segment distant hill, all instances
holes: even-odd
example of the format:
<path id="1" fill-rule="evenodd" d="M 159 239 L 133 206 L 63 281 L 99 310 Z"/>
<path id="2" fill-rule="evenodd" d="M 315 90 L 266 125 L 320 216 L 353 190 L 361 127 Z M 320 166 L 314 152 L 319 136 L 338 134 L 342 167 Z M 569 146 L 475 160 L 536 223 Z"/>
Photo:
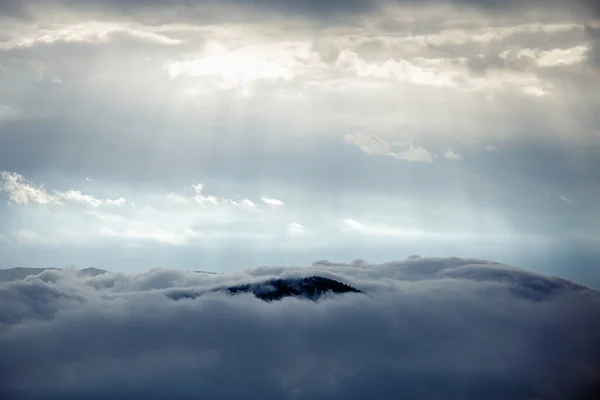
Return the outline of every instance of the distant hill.
<path id="1" fill-rule="evenodd" d="M 62 270 L 59 268 L 37 268 L 15 267 L 16 268 L 4 269 L 0 269 L 0 282 L 5 282 L 17 280 L 24 280 L 27 276 L 37 275 L 47 270 Z M 83 277 L 88 277 L 100 275 L 106 273 L 107 271 L 101 269 L 90 267 L 92 268 L 88 268 L 82 269 L 78 271 L 78 276 Z"/>
<path id="2" fill-rule="evenodd" d="M 287 297 L 295 297 L 316 302 L 324 296 L 328 294 L 360 293 L 364 294 L 364 292 L 344 283 L 332 279 L 316 276 L 301 278 L 269 279 L 265 281 L 212 289 L 210 292 L 223 292 L 232 295 L 236 295 L 245 293 L 249 293 L 262 300 L 268 302 L 280 300 Z M 171 292 L 166 295 L 174 300 L 189 299 L 194 299 L 205 293 L 195 293 L 187 291 L 179 291 Z"/>
<path id="3" fill-rule="evenodd" d="M 107 272 L 106 270 L 98 269 L 99 268 L 89 267 L 91 268 L 87 268 L 79 270 L 78 275 L 78 276 L 83 277 L 87 276 L 91 277 L 94 276 L 101 275 Z"/>

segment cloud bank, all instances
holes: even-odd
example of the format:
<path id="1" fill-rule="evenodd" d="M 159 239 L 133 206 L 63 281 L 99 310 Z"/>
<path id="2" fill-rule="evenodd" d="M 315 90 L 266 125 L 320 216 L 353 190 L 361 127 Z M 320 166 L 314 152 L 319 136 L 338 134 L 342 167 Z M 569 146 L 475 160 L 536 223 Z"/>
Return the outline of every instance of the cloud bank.
<path id="1" fill-rule="evenodd" d="M 575 283 L 485 261 L 457 259 L 431 259 L 414 256 L 405 261 L 373 265 L 361 260 L 348 264 L 322 261 L 305 268 L 266 267 L 223 275 L 156 269 L 140 275 L 104 274 L 85 278 L 73 270 L 48 270 L 26 279 L 0 283 L 0 375 L 0 394 L 3 399 L 24 398 L 253 398 L 276 399 L 349 398 L 501 399 L 512 398 L 592 398 L 600 389 L 600 347 L 596 340 L 600 331 L 600 294 Z M 231 296 L 210 292 L 198 298 L 173 301 L 169 294 L 281 278 L 313 275 L 336 279 L 366 292 L 368 296 L 352 293 L 331 297 L 315 303 L 292 298 L 267 304 L 249 294 Z"/>

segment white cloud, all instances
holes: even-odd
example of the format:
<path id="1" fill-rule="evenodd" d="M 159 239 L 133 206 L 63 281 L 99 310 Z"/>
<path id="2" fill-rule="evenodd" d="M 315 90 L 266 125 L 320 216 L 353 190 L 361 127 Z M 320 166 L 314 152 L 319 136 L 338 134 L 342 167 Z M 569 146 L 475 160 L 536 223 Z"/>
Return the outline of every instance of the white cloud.
<path id="1" fill-rule="evenodd" d="M 288 235 L 293 236 L 301 236 L 306 235 L 307 231 L 306 227 L 296 222 L 292 222 L 288 224 L 287 224 L 286 228 Z"/>
<path id="2" fill-rule="evenodd" d="M 19 118 L 22 114 L 17 110 L 6 105 L 0 104 L 0 122 L 9 120 L 13 120 Z"/>
<path id="3" fill-rule="evenodd" d="M 79 191 L 75 190 L 69 190 L 59 195 L 61 196 L 58 196 L 66 200 L 80 203 L 92 206 L 93 207 L 97 207 L 101 205 L 103 201 L 92 196 L 83 194 Z"/>
<path id="4" fill-rule="evenodd" d="M 122 206 L 126 203 L 126 199 L 121 198 L 112 199 L 108 198 L 104 200 L 85 194 L 80 191 L 71 189 L 63 192 L 54 190 L 51 194 L 47 192 L 44 186 L 38 186 L 28 181 L 21 174 L 2 171 L 0 173 L 0 192 L 6 192 L 11 202 L 16 204 L 25 205 L 30 203 L 41 204 L 54 204 L 77 203 L 93 207 L 98 207 L 103 205 L 116 206 Z"/>
<path id="5" fill-rule="evenodd" d="M 457 87 L 459 79 L 465 75 L 465 71 L 450 60 L 440 59 L 432 59 L 420 58 L 410 61 L 403 59 L 398 60 L 390 59 L 380 63 L 376 62 L 367 62 L 356 53 L 349 50 L 343 50 L 338 58 L 337 62 L 339 67 L 353 70 L 361 78 L 391 78 L 417 85 L 440 87 Z"/>
<path id="6" fill-rule="evenodd" d="M 561 195 L 560 198 L 561 201 L 567 203 L 573 203 L 573 200 L 563 195 Z"/>
<path id="7" fill-rule="evenodd" d="M 456 161 L 460 161 L 462 160 L 462 156 L 459 153 L 454 151 L 450 149 L 447 149 L 444 154 L 444 157 L 449 160 Z"/>
<path id="8" fill-rule="evenodd" d="M 344 222 L 344 226 L 347 230 L 352 231 L 362 231 L 364 230 L 364 226 L 355 220 L 351 219 L 346 219 L 342 222 Z"/>
<path id="9" fill-rule="evenodd" d="M 130 200 L 120 197 L 102 199 L 75 189 L 63 191 L 49 191 L 43 186 L 36 186 L 17 173 L 3 172 L 0 176 L 0 193 L 5 194 L 11 203 L 20 205 L 39 204 L 58 206 L 47 213 L 37 209 L 29 209 L 28 223 L 5 228 L 10 232 L 6 239 L 15 243 L 46 245 L 106 245 L 111 238 L 119 238 L 121 244 L 147 244 L 152 242 L 170 245 L 187 245 L 199 239 L 217 241 L 222 239 L 269 240 L 289 234 L 301 234 L 304 228 L 299 225 L 289 225 L 283 233 L 281 228 L 289 217 L 270 211 L 283 206 L 283 201 L 262 196 L 259 203 L 247 198 L 237 200 L 206 193 L 202 182 L 184 187 L 187 193 L 181 194 L 172 192 L 167 194 L 146 193 Z"/>
<path id="10" fill-rule="evenodd" d="M 107 199 L 103 201 L 103 204 L 110 205 L 119 206 L 123 206 L 125 205 L 127 201 L 125 198 L 121 197 L 114 199 Z"/>
<path id="11" fill-rule="evenodd" d="M 406 142 L 395 142 L 394 145 L 402 148 L 404 150 L 397 150 L 389 154 L 388 155 L 401 160 L 412 162 L 425 162 L 429 163 L 433 162 L 435 155 L 423 147 L 415 144 L 411 141 Z"/>
<path id="12" fill-rule="evenodd" d="M 116 222 L 121 222 L 125 220 L 125 217 L 121 215 L 116 215 L 111 213 L 103 212 L 95 210 L 86 210 L 83 212 L 87 215 L 88 215 L 92 216 L 103 222 L 115 223 Z"/>
<path id="13" fill-rule="evenodd" d="M 184 204 L 189 204 L 188 198 L 185 197 L 179 194 L 172 192 L 167 195 L 167 198 L 171 201 L 175 203 Z"/>
<path id="14" fill-rule="evenodd" d="M 273 198 L 262 196 L 261 199 L 262 202 L 270 206 L 275 208 L 283 206 L 284 204 L 281 200 Z"/>
<path id="15" fill-rule="evenodd" d="M 536 97 L 542 97 L 547 95 L 551 92 L 543 88 L 535 86 L 527 86 L 522 89 L 522 92 L 526 95 Z"/>
<path id="16" fill-rule="evenodd" d="M 122 197 L 116 198 L 115 199 L 107 198 L 103 200 L 87 194 L 82 193 L 81 191 L 71 189 L 64 192 L 54 191 L 54 196 L 62 200 L 73 203 L 77 203 L 82 204 L 93 207 L 108 206 L 118 206 L 120 207 L 126 205 L 126 199 Z"/>
<path id="17" fill-rule="evenodd" d="M 120 238 L 129 241 L 140 242 L 148 241 L 171 245 L 180 245 L 187 244 L 192 239 L 200 235 L 201 234 L 189 228 L 186 228 L 180 231 L 175 231 L 159 228 L 151 228 L 146 227 L 142 228 L 129 228 L 124 230 L 118 231 L 106 228 L 101 230 L 101 234 L 110 237 Z"/>
<path id="18" fill-rule="evenodd" d="M 481 43 L 486 44 L 503 40 L 521 34 L 551 34 L 564 33 L 578 31 L 583 31 L 583 26 L 579 24 L 567 23 L 541 23 L 532 23 L 513 25 L 508 24 L 505 26 L 493 26 L 475 27 L 472 29 L 444 29 L 437 33 L 425 35 L 412 35 L 408 37 L 402 37 L 398 40 L 409 41 L 414 41 L 422 45 L 436 45 L 453 44 L 458 45 L 470 43 Z"/>
<path id="19" fill-rule="evenodd" d="M 218 80 L 220 87 L 224 89 L 231 89 L 247 87 L 255 82 L 262 81 L 290 80 L 318 61 L 315 54 L 310 50 L 310 43 L 306 42 L 299 43 L 281 42 L 262 45 L 251 45 L 235 49 L 229 49 L 225 44 L 210 40 L 205 46 L 200 57 L 189 60 L 169 62 L 166 66 L 172 79 L 184 75 L 194 78 L 205 77 Z"/>
<path id="20" fill-rule="evenodd" d="M 229 198 L 222 197 L 220 198 L 214 195 L 209 195 L 205 194 L 205 186 L 201 183 L 193 184 L 188 187 L 195 193 L 190 197 L 172 192 L 167 195 L 167 198 L 172 202 L 182 205 L 189 205 L 191 200 L 202 205 L 211 205 L 215 206 L 219 205 L 228 206 L 232 206 L 243 209 L 250 210 L 257 209 L 258 205 L 253 201 L 249 199 L 236 200 Z M 263 196 L 259 199 L 265 204 L 273 208 L 281 207 L 284 203 L 280 200 Z"/>
<path id="21" fill-rule="evenodd" d="M 4 41 L 0 41 L 0 50 L 9 50 L 17 48 L 26 48 L 41 44 L 50 44 L 59 42 L 74 43 L 100 43 L 109 41 L 116 34 L 126 34 L 132 37 L 163 45 L 176 45 L 182 43 L 181 40 L 173 39 L 163 35 L 155 33 L 143 27 L 130 27 L 112 23 L 100 22 L 90 22 L 71 25 L 67 25 L 53 29 L 43 29 L 30 33 L 16 36 Z"/>
<path id="22" fill-rule="evenodd" d="M 429 163 L 433 162 L 434 155 L 426 149 L 420 146 L 416 145 L 411 141 L 393 143 L 402 149 L 393 150 L 391 146 L 383 139 L 373 134 L 354 133 L 348 134 L 344 137 L 344 143 L 351 145 L 357 146 L 360 150 L 369 155 L 382 156 L 390 156 L 404 161 L 415 162 L 425 162 Z"/>
<path id="23" fill-rule="evenodd" d="M 528 48 L 519 48 L 507 49 L 500 53 L 500 58 L 512 61 L 527 60 L 542 68 L 566 66 L 580 63 L 585 60 L 588 49 L 585 45 L 579 45 L 574 47 L 566 49 L 560 49 L 544 50 Z"/>
<path id="24" fill-rule="evenodd" d="M 227 204 L 235 206 L 240 208 L 249 210 L 254 209 L 258 206 L 252 201 L 248 199 L 244 199 L 240 201 L 236 201 L 232 199 L 224 199 L 222 200 L 223 204 Z"/>
<path id="25" fill-rule="evenodd" d="M 0 190 L 8 194 L 10 201 L 16 204 L 27 204 L 31 203 L 44 204 L 61 204 L 60 197 L 47 193 L 44 186 L 38 186 L 24 179 L 20 174 L 3 171 L 0 171 Z"/>
<path id="26" fill-rule="evenodd" d="M 409 230 L 398 228 L 393 228 L 382 226 L 373 225 L 361 223 L 352 219 L 344 219 L 342 230 L 348 233 L 358 234 L 373 237 L 396 237 L 400 238 L 405 237 L 407 238 L 421 236 L 425 236 L 426 232 L 418 230 Z"/>
<path id="27" fill-rule="evenodd" d="M 376 238 L 382 239 L 387 238 L 393 239 L 394 238 L 413 239 L 417 238 L 425 240 L 430 239 L 438 239 L 443 238 L 448 241 L 453 240 L 458 240 L 471 239 L 478 235 L 467 232 L 459 232 L 455 231 L 451 233 L 428 231 L 421 229 L 385 225 L 379 224 L 360 222 L 353 219 L 345 218 L 341 227 L 341 231 L 347 234 L 354 235 L 359 235 L 369 239 Z"/>
<path id="28" fill-rule="evenodd" d="M 76 270 L 49 271 L 25 279 L 0 284 L 0 369 L 8 374 L 2 388 L 16 398 L 56 398 L 252 398 L 283 399 L 343 398 L 348 399 L 399 397 L 421 399 L 477 397 L 482 398 L 546 398 L 548 393 L 557 398 L 578 398 L 577 394 L 597 388 L 600 353 L 598 342 L 600 295 L 570 282 L 480 260 L 418 258 L 382 264 L 360 263 L 328 263 L 302 268 L 263 268 L 219 275 L 159 269 L 133 275 L 114 273 L 79 278 Z M 231 296 L 205 292 L 213 288 L 274 278 L 302 277 L 311 275 L 322 276 L 352 285 L 368 294 L 344 294 L 314 302 L 295 299 L 267 303 L 248 295 Z M 204 294 L 194 299 L 171 300 L 178 294 Z M 230 384 L 234 371 L 237 384 Z"/>
<path id="29" fill-rule="evenodd" d="M 211 204 L 215 205 L 219 204 L 219 200 L 214 196 L 210 195 L 206 196 L 203 193 L 204 186 L 202 183 L 189 185 L 195 193 L 193 198 L 197 203 L 202 205 Z"/>

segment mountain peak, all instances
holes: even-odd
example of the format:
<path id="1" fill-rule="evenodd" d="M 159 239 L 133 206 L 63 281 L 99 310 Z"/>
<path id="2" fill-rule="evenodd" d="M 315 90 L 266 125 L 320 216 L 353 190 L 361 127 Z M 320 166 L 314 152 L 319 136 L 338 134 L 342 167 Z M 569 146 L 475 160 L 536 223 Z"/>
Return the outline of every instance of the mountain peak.
<path id="1" fill-rule="evenodd" d="M 317 276 L 310 276 L 302 278 L 275 278 L 260 282 L 256 282 L 225 287 L 216 288 L 208 292 L 223 292 L 232 295 L 251 293 L 257 298 L 267 302 L 281 300 L 286 297 L 294 297 L 314 301 L 316 302 L 328 294 L 363 293 L 363 292 L 347 284 L 328 278 Z M 204 293 L 198 293 L 180 292 L 168 294 L 173 300 L 188 299 L 194 299 Z"/>

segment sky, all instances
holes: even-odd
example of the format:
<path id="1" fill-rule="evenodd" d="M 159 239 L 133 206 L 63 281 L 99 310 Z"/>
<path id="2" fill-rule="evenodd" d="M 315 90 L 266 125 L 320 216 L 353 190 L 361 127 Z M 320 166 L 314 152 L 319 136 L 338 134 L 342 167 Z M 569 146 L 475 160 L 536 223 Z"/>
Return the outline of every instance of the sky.
<path id="1" fill-rule="evenodd" d="M 377 263 L 411 255 L 476 257 L 517 265 L 600 287 L 600 113 L 600 7 L 595 0 L 560 1 L 428 0 L 243 1 L 3 0 L 0 6 L 0 267 L 93 267 L 132 273 L 155 267 L 232 271 L 259 265 L 302 265 L 321 259 L 350 261 L 360 257 Z"/>

